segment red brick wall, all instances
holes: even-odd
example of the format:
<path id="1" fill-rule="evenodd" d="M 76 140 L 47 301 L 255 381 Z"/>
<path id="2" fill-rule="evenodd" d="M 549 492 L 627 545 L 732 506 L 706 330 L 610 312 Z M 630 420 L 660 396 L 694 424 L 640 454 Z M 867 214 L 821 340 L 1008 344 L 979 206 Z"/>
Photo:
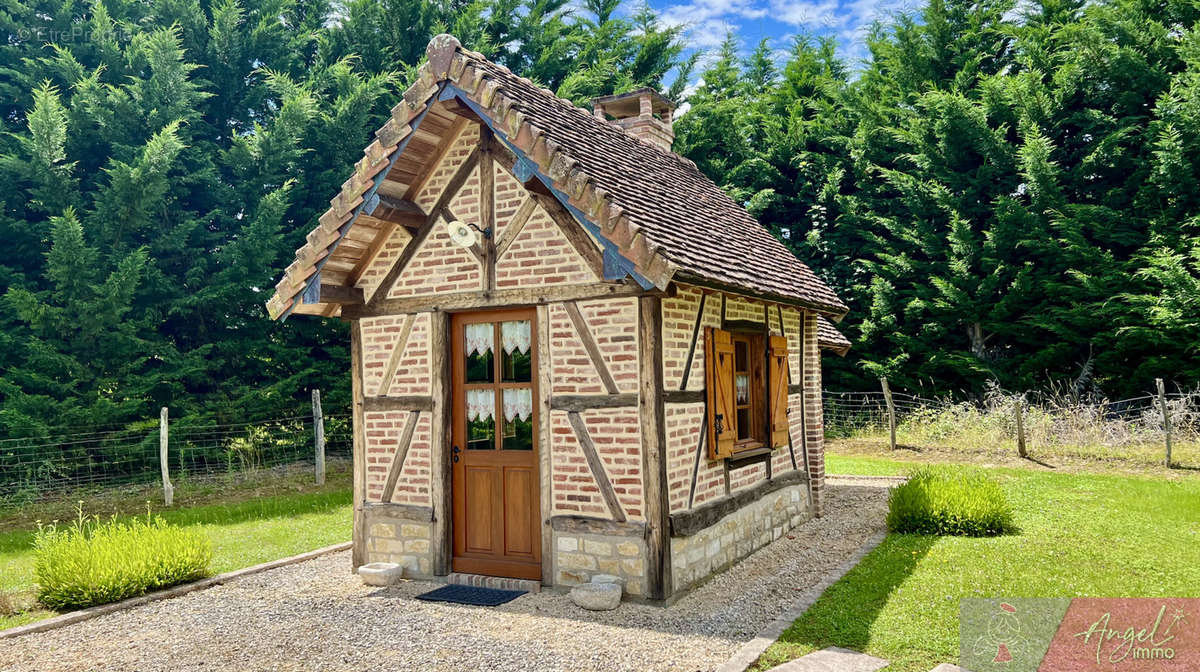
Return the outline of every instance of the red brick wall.
<path id="1" fill-rule="evenodd" d="M 411 415 L 410 411 L 365 412 L 366 442 L 366 501 L 379 502 L 399 440 Z M 416 417 L 417 424 L 391 502 L 427 506 L 431 506 L 430 487 L 430 448 L 431 414 L 423 411 Z"/>
<path id="2" fill-rule="evenodd" d="M 643 519 L 639 419 L 636 407 L 628 408 L 590 410 L 581 414 L 590 436 L 627 519 Z M 571 514 L 610 518 L 610 513 L 565 412 L 552 410 L 551 421 L 552 445 L 552 497 L 554 508 L 552 514 Z"/>
<path id="3" fill-rule="evenodd" d="M 539 205 L 497 264 L 497 288 L 591 283 L 599 280 Z M 587 411 L 581 415 L 627 518 L 640 519 L 643 515 L 639 422 L 636 405 L 627 408 Z M 441 228 L 434 230 L 388 292 L 389 297 L 481 291 L 484 281 L 480 262 L 468 251 L 451 244 Z M 620 393 L 638 392 L 637 299 L 608 299 L 578 302 L 579 310 Z M 608 509 L 564 412 L 551 413 L 550 460 L 551 498 L 554 513 L 574 513 L 608 518 Z M 551 394 L 608 394 L 565 308 L 557 303 L 548 307 L 550 343 L 539 355 L 539 365 L 551 368 Z M 423 396 L 431 394 L 432 364 L 445 354 L 429 352 L 430 313 L 417 313 L 386 396 Z M 378 501 L 409 411 L 367 414 L 367 501 Z M 362 319 L 365 397 L 378 396 L 383 386 L 383 377 L 409 315 Z M 423 411 L 392 500 L 397 503 L 430 505 L 430 413 Z M 529 194 L 502 166 L 495 166 L 496 239 L 500 239 Z M 416 200 L 422 207 L 431 208 L 446 183 L 479 139 L 471 130 L 455 146 Z M 456 219 L 477 221 L 480 180 L 475 172 L 449 206 Z M 364 275 L 363 287 L 378 282 L 408 241 L 402 232 L 388 245 Z"/>
<path id="4" fill-rule="evenodd" d="M 406 296 L 475 291 L 484 290 L 484 278 L 480 261 L 471 251 L 452 242 L 443 226 L 438 225 L 432 231 L 396 281 L 388 294 L 389 299 Z M 479 205 L 480 198 L 479 169 L 475 168 L 449 206 L 449 215 L 455 219 L 479 225 L 480 210 Z"/>
<path id="5" fill-rule="evenodd" d="M 409 337 L 395 369 L 387 396 L 430 395 L 430 368 L 431 362 L 428 344 L 430 316 L 427 312 L 413 315 L 413 324 Z M 394 352 L 408 316 L 399 315 L 376 318 L 365 318 L 361 320 L 363 338 L 364 396 L 379 396 L 388 363 Z"/>
<path id="6" fill-rule="evenodd" d="M 636 405 L 627 408 L 585 411 L 581 414 L 627 517 L 633 519 L 642 516 L 642 493 L 639 420 Z M 637 343 L 637 299 L 607 299 L 577 303 L 580 312 L 620 393 L 636 393 L 638 388 Z M 564 411 L 552 414 L 552 497 L 556 513 L 572 513 L 608 517 L 608 511 Z M 549 307 L 550 330 L 550 353 L 542 353 L 541 363 L 552 366 L 552 394 L 608 394 L 565 308 L 558 304 Z"/>
<path id="7" fill-rule="evenodd" d="M 598 301 L 580 302 L 576 304 L 591 334 L 618 389 L 621 393 L 636 393 L 638 388 L 637 343 L 637 299 L 606 299 Z M 565 308 L 560 304 L 549 306 L 551 349 L 549 360 L 553 367 L 553 394 L 606 394 L 607 392 L 591 359 Z"/>
<path id="8" fill-rule="evenodd" d="M 804 315 L 799 309 L 783 308 L 781 325 L 779 307 L 744 297 L 709 292 L 704 306 L 686 389 L 692 391 L 704 390 L 704 327 L 720 327 L 723 309 L 725 319 L 758 322 L 766 319 L 772 334 L 785 334 L 788 340 L 791 384 L 800 384 L 800 364 L 805 355 L 819 358 L 815 338 L 815 314 Z M 694 507 L 726 494 L 724 463 L 709 460 L 705 446 L 697 467 L 696 459 L 705 405 L 700 403 L 668 404 L 666 411 L 669 502 L 672 512 L 687 510 L 695 471 L 695 491 L 692 501 Z M 702 289 L 682 286 L 677 295 L 663 300 L 664 381 L 668 390 L 680 390 L 683 371 L 701 303 Z M 802 409 L 820 422 L 820 375 L 818 359 L 809 365 L 817 372 L 807 380 L 811 394 L 789 394 L 793 449 L 779 448 L 772 455 L 772 471 L 776 474 L 804 467 L 805 430 Z M 729 474 L 729 493 L 750 487 L 766 479 L 766 465 L 760 463 L 731 470 Z M 814 490 L 819 490 L 823 472 L 822 446 L 818 430 L 808 427 L 808 445 Z M 801 322 L 806 318 L 812 320 L 811 336 L 802 340 Z"/>

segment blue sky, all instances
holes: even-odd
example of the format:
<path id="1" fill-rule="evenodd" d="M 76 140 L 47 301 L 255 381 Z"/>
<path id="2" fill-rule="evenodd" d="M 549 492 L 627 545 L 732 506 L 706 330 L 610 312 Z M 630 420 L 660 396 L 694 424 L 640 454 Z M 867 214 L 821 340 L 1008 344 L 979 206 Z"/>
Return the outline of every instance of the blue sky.
<path id="1" fill-rule="evenodd" d="M 920 5 L 914 0 L 650 0 L 650 4 L 667 24 L 685 26 L 690 44 L 695 48 L 710 52 L 720 45 L 727 31 L 732 30 L 739 39 L 742 53 L 749 53 L 764 37 L 782 60 L 797 34 L 832 35 L 838 40 L 839 52 L 853 66 L 867 54 L 862 40 L 866 29 L 874 19 L 885 19 L 898 11 L 910 11 Z M 626 10 L 631 10 L 637 0 L 628 0 Z"/>

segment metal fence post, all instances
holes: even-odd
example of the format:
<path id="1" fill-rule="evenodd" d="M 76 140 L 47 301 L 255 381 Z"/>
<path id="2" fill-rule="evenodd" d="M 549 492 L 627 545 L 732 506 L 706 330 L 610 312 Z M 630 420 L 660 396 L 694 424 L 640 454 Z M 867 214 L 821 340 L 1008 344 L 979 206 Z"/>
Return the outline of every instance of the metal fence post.
<path id="1" fill-rule="evenodd" d="M 887 377 L 881 377 L 880 380 L 882 389 L 887 407 L 891 450 L 895 450 L 897 446 L 896 437 L 896 420 L 895 409 L 892 396 L 888 382 Z"/>
<path id="2" fill-rule="evenodd" d="M 172 506 L 173 498 L 173 488 L 169 476 L 168 454 L 169 440 L 168 417 L 168 407 L 161 407 L 160 416 L 159 451 L 161 475 L 165 504 L 168 507 Z"/>
<path id="3" fill-rule="evenodd" d="M 1028 458 L 1026 446 L 1023 423 L 1023 400 L 1019 398 L 1015 400 L 1015 413 L 1017 440 L 1017 447 L 1019 456 L 1023 458 Z"/>
<path id="4" fill-rule="evenodd" d="M 320 393 L 319 389 L 312 389 L 312 408 L 314 427 L 315 455 L 315 477 L 316 485 L 320 486 L 325 483 L 325 435 Z"/>
<path id="5" fill-rule="evenodd" d="M 1169 409 L 1166 399 L 1164 381 L 1160 378 L 1156 379 L 1157 394 L 1161 410 L 1163 423 L 1166 454 L 1164 463 L 1167 468 L 1172 467 L 1172 432 L 1170 418 Z"/>

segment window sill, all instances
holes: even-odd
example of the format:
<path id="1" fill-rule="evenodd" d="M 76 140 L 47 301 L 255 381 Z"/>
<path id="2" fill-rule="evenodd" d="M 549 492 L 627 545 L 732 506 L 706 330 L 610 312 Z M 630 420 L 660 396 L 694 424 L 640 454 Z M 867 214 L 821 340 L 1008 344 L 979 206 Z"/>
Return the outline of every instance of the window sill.
<path id="1" fill-rule="evenodd" d="M 729 463 L 734 464 L 746 461 L 750 461 L 770 455 L 774 449 L 764 445 L 760 445 L 756 447 L 743 449 L 724 459 Z"/>

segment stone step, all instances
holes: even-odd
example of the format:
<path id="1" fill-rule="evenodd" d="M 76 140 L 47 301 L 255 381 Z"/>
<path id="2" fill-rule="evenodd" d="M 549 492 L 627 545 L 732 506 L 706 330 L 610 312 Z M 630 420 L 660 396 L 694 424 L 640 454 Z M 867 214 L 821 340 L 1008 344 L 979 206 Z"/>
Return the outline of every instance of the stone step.
<path id="1" fill-rule="evenodd" d="M 970 672 L 968 669 L 949 663 L 943 663 L 934 668 L 929 672 Z"/>
<path id="2" fill-rule="evenodd" d="M 830 647 L 798 658 L 773 668 L 768 672 L 875 672 L 888 665 L 889 661 L 844 648 L 836 647 Z"/>
<path id="3" fill-rule="evenodd" d="M 463 585 L 506 590 L 519 590 L 531 593 L 539 593 L 541 588 L 540 581 L 462 573 L 455 572 L 447 575 L 447 583 L 458 585 Z"/>

